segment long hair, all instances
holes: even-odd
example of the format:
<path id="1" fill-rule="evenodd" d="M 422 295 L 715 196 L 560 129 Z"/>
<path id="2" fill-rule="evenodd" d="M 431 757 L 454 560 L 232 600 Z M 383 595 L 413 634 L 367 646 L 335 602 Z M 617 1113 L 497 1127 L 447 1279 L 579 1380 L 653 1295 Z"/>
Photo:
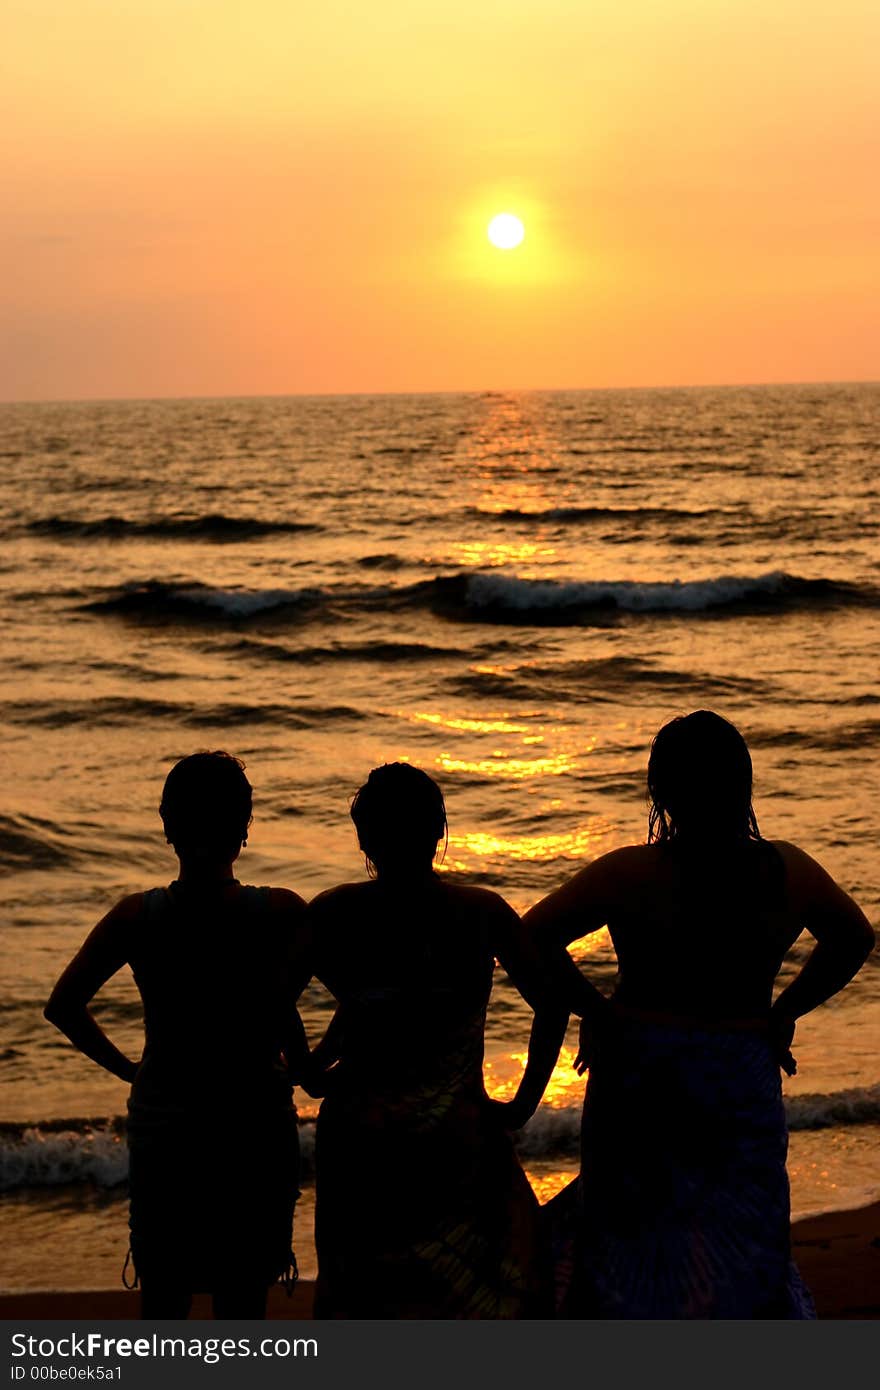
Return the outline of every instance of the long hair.
<path id="1" fill-rule="evenodd" d="M 444 854 L 449 835 L 443 794 L 437 783 L 424 771 L 407 763 L 396 762 L 373 769 L 352 800 L 350 813 L 358 834 L 359 844 L 366 858 L 368 871 L 373 876 L 382 868 L 418 867 L 433 860 L 440 840 L 444 839 Z"/>
<path id="2" fill-rule="evenodd" d="M 702 710 L 674 719 L 662 727 L 654 738 L 649 759 L 647 779 L 649 802 L 648 843 L 670 843 L 685 838 L 693 840 L 717 839 L 746 841 L 762 839 L 752 804 L 752 761 L 744 738 L 732 724 L 712 711 Z"/>

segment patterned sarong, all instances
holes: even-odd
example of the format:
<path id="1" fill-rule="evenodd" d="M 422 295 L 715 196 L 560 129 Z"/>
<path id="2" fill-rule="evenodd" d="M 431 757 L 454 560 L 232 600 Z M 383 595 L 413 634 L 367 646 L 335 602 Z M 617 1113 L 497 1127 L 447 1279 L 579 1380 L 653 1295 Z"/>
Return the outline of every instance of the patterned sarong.
<path id="1" fill-rule="evenodd" d="M 438 1032 L 434 1046 L 379 1085 L 368 1067 L 340 1080 L 336 1090 L 322 1102 L 316 1137 L 316 1241 L 319 1263 L 315 1316 L 325 1318 L 417 1318 L 496 1319 L 552 1316 L 549 1270 L 540 1210 L 509 1139 L 492 1115 L 483 1092 L 481 1068 L 484 1019 L 482 1013 L 454 1031 Z"/>
<path id="2" fill-rule="evenodd" d="M 815 1309 L 791 1259 L 789 1189 L 786 1170 L 787 1136 L 778 1066 L 766 1034 L 757 1028 L 725 1028 L 648 1020 L 620 1012 L 596 1046 L 584 1107 L 581 1176 L 547 1206 L 556 1259 L 558 1316 L 579 1318 L 688 1319 L 815 1318 Z"/>

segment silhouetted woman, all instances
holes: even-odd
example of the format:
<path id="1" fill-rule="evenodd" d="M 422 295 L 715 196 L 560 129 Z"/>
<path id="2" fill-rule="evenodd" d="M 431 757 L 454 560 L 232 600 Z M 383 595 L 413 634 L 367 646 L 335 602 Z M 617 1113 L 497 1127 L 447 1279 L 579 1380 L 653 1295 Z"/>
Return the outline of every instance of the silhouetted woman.
<path id="1" fill-rule="evenodd" d="M 221 751 L 184 757 L 167 775 L 160 810 L 167 838 L 180 858 L 179 877 L 171 885 L 126 897 L 97 925 L 56 984 L 45 1013 L 81 1051 L 132 1086 L 129 1111 L 131 1253 L 142 1288 L 142 1317 L 186 1318 L 193 1292 L 210 1291 L 216 1317 L 264 1317 L 267 1287 L 290 1269 L 293 1207 L 297 1194 L 298 1147 L 288 1065 L 302 1066 L 306 1041 L 293 1003 L 307 980 L 301 965 L 304 903 L 287 889 L 243 887 L 233 875 L 233 865 L 247 839 L 253 796 L 241 762 Z M 120 1053 L 86 1007 L 103 984 L 125 964 L 130 964 L 144 1005 L 145 1047 L 139 1063 Z"/>
<path id="2" fill-rule="evenodd" d="M 789 1049 L 796 1020 L 844 987 L 872 949 L 873 931 L 857 906 L 813 859 L 791 844 L 763 840 L 751 806 L 752 765 L 745 741 L 732 725 L 712 712 L 699 711 L 664 725 L 653 742 L 648 769 L 650 808 L 648 844 L 624 847 L 598 859 L 526 914 L 526 929 L 553 971 L 564 999 L 584 1020 L 579 1068 L 591 1067 L 583 1117 L 581 1181 L 555 1200 L 558 1221 L 575 1229 L 572 1279 L 562 1315 L 577 1317 L 667 1318 L 815 1317 L 790 1257 L 787 1140 L 779 1072 L 795 1070 Z M 620 970 L 612 1004 L 604 1000 L 575 966 L 564 947 L 608 924 Z M 805 928 L 818 942 L 796 979 L 771 1004 L 773 985 L 785 954 Z"/>
<path id="3" fill-rule="evenodd" d="M 310 906 L 316 973 L 340 1003 L 337 1017 L 316 1053 L 340 1058 L 328 1075 L 316 1133 L 316 1242 L 319 1265 L 316 1317 L 518 1318 L 550 1314 L 550 1284 L 538 1204 L 514 1155 L 509 1130 L 523 1125 L 536 1108 L 557 1057 L 569 1013 L 535 1016 L 529 1062 L 515 1098 L 506 1105 L 488 1101 L 482 1082 L 483 1033 L 495 959 L 534 1000 L 536 988 L 520 962 L 519 919 L 501 897 L 487 890 L 453 885 L 433 872 L 434 857 L 447 829 L 441 790 L 427 774 L 408 764 L 391 764 L 373 770 L 350 808 L 362 849 L 376 878 L 323 892 Z"/>

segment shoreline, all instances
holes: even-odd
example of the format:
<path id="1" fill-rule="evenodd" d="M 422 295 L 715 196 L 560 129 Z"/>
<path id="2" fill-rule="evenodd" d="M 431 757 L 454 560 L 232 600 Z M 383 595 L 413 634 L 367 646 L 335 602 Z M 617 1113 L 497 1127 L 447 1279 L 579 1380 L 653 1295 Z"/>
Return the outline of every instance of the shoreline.
<path id="1" fill-rule="evenodd" d="M 820 1320 L 874 1320 L 880 1318 L 880 1201 L 864 1207 L 803 1218 L 792 1224 L 792 1254 L 804 1279 L 813 1294 Z M 0 1320 L 26 1322 L 53 1319 L 99 1322 L 139 1318 L 139 1295 L 135 1290 L 100 1290 L 0 1292 Z M 289 1298 L 279 1285 L 270 1290 L 267 1320 L 311 1320 L 315 1281 L 302 1280 Z M 199 1294 L 194 1300 L 192 1320 L 211 1318 L 208 1296 Z"/>

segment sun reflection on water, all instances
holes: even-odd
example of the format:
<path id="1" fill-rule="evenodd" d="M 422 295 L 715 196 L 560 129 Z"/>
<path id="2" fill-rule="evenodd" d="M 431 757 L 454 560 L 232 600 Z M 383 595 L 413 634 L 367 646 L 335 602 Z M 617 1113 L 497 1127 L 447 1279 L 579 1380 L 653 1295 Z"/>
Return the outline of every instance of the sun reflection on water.
<path id="1" fill-rule="evenodd" d="M 583 826 L 578 826 L 572 830 L 547 831 L 540 835 L 496 835 L 486 830 L 468 830 L 461 834 L 449 834 L 449 852 L 465 853 L 479 859 L 493 859 L 497 858 L 523 860 L 569 859 L 591 860 L 610 833 L 610 825 L 593 820 Z M 451 867 L 465 867 L 451 863 L 448 855 L 445 862 Z"/>
<path id="2" fill-rule="evenodd" d="M 438 713 L 397 711 L 398 715 L 412 720 L 465 732 L 488 733 L 527 733 L 530 726 L 526 724 L 516 723 L 502 717 L 479 719 L 475 718 L 453 717 Z M 533 741 L 524 737 L 523 742 Z"/>
<path id="3" fill-rule="evenodd" d="M 484 517 L 486 535 L 479 540 L 450 538 L 448 558 L 470 569 L 514 568 L 521 578 L 542 577 L 546 567 L 558 564 L 559 548 L 548 539 L 547 531 L 526 538 L 506 536 L 499 527 L 501 517 L 514 523 L 522 517 L 532 529 L 535 517 L 557 506 L 555 484 L 560 462 L 560 443 L 555 431 L 549 429 L 545 412 L 529 397 L 505 396 L 493 400 L 457 458 L 464 477 L 470 478 L 469 510 Z"/>
<path id="4" fill-rule="evenodd" d="M 557 547 L 549 544 L 530 542 L 514 542 L 498 540 L 471 540 L 452 543 L 450 558 L 469 569 L 485 569 L 511 565 L 526 566 L 553 559 L 557 554 Z M 528 578 L 544 577 L 526 570 L 520 572 L 520 577 Z"/>
<path id="5" fill-rule="evenodd" d="M 460 772 L 497 777 L 505 777 L 515 781 L 538 776 L 557 776 L 572 771 L 576 765 L 574 758 L 565 752 L 541 758 L 525 759 L 505 756 L 504 750 L 493 750 L 490 757 L 473 760 L 452 757 L 444 753 L 437 756 L 436 763 L 445 773 Z"/>
<path id="6" fill-rule="evenodd" d="M 461 773 L 520 781 L 538 777 L 556 777 L 575 771 L 584 757 L 589 756 L 596 749 L 597 737 L 581 738 L 573 747 L 572 728 L 566 724 L 534 722 L 547 717 L 545 711 L 528 711 L 516 718 L 495 714 L 479 717 L 449 714 L 441 711 L 412 711 L 397 709 L 394 713 L 399 718 L 464 735 L 489 736 L 511 736 L 524 748 L 536 750 L 540 744 L 546 746 L 538 756 L 524 757 L 508 747 L 491 747 L 480 756 L 456 755 L 445 749 L 434 757 L 435 766 L 445 773 Z"/>
<path id="7" fill-rule="evenodd" d="M 588 823 L 566 830 L 519 836 L 503 836 L 480 830 L 449 834 L 449 853 L 458 852 L 482 859 L 502 857 L 518 861 L 542 861 L 558 858 L 566 858 L 586 862 L 609 847 L 613 831 L 611 823 L 603 818 L 594 817 Z M 469 864 L 454 862 L 448 853 L 446 863 L 451 868 L 470 868 Z"/>
<path id="8" fill-rule="evenodd" d="M 568 948 L 571 955 L 576 961 L 580 961 L 589 956 L 602 955 L 614 955 L 613 944 L 607 926 L 602 928 L 588 936 L 571 943 Z"/>
<path id="9" fill-rule="evenodd" d="M 575 1051 L 565 1043 L 543 1096 L 541 1104 L 557 1110 L 580 1105 L 583 1097 L 585 1078 L 578 1075 L 573 1066 Z M 483 1070 L 486 1093 L 493 1099 L 503 1101 L 511 1100 L 519 1085 L 527 1059 L 527 1051 L 521 1050 L 499 1055 L 485 1061 Z"/>
<path id="10" fill-rule="evenodd" d="M 541 1166 L 523 1165 L 530 1184 L 539 1202 L 543 1205 L 555 1196 L 575 1178 L 577 1173 L 577 1165 L 573 1163 L 570 1167 L 560 1171 L 558 1167 L 546 1172 Z"/>

